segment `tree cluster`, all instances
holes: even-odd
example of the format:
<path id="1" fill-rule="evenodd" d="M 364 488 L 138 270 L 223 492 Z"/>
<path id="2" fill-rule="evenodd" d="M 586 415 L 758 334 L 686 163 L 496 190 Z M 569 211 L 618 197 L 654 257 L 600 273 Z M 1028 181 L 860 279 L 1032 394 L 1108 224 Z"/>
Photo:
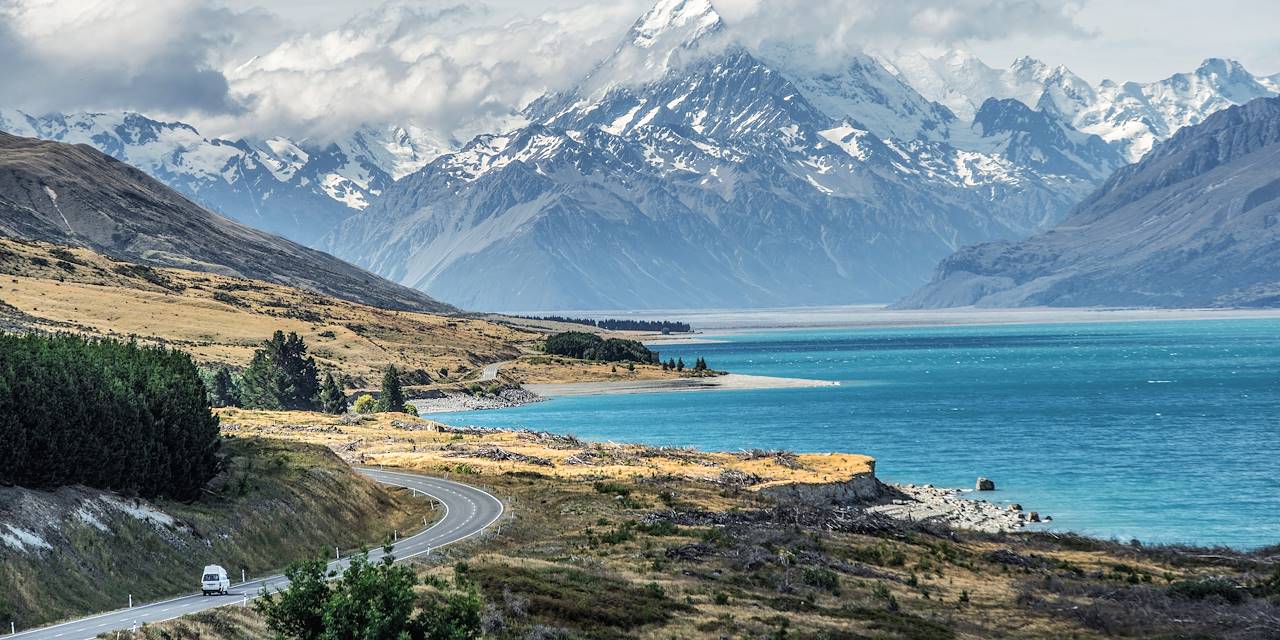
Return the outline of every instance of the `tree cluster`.
<path id="1" fill-rule="evenodd" d="M 314 359 L 308 355 L 306 345 L 300 336 L 292 332 L 286 336 L 282 331 L 276 331 L 256 352 L 242 376 L 240 394 L 243 405 L 250 408 L 274 410 L 315 410 L 318 406 L 318 396 L 320 389 L 317 367 Z"/>
<path id="2" fill-rule="evenodd" d="M 668 333 L 686 333 L 692 331 L 691 327 L 688 323 L 662 320 L 655 321 L 627 319 L 598 319 L 576 318 L 551 315 L 553 316 L 518 316 L 526 319 L 558 322 L 591 326 L 610 331 L 644 331 Z"/>
<path id="3" fill-rule="evenodd" d="M 332 414 L 341 414 L 347 411 L 346 394 L 332 371 L 326 372 L 322 383 L 314 359 L 308 355 L 306 342 L 294 332 L 287 334 L 277 330 L 271 338 L 263 342 L 240 379 L 236 381 L 227 368 L 223 367 L 205 378 L 210 400 L 214 407 L 239 406 L 257 409 L 322 411 Z"/>
<path id="4" fill-rule="evenodd" d="M 378 563 L 370 563 L 364 553 L 353 558 L 348 568 L 334 581 L 326 573 L 326 561 L 318 560 L 296 563 L 285 572 L 291 583 L 285 590 L 273 594 L 265 592 L 254 603 L 254 607 L 265 619 L 269 629 L 281 637 L 296 640 L 343 640 L 354 638 L 365 640 L 467 640 L 480 637 L 482 601 L 474 591 L 454 591 L 440 596 L 425 606 L 419 606 L 414 590 L 419 581 L 411 567 L 394 565 L 392 556 L 388 554 Z"/>
<path id="5" fill-rule="evenodd" d="M 76 336 L 0 335 L 0 462 L 0 483 L 41 489 L 78 484 L 142 495 L 189 500 L 197 497 L 202 487 L 218 472 L 219 427 L 197 367 L 188 355 L 177 351 L 110 340 L 91 340 Z"/>
<path id="6" fill-rule="evenodd" d="M 672 358 L 667 361 L 662 363 L 663 371 L 668 370 L 682 372 L 687 368 L 682 358 L 678 359 Z M 692 370 L 696 372 L 706 372 L 710 370 L 704 358 L 698 357 Z"/>
<path id="7" fill-rule="evenodd" d="M 621 362 L 626 361 L 644 363 L 659 363 L 659 354 L 649 349 L 637 341 L 613 338 L 604 339 L 594 334 L 583 332 L 564 332 L 549 337 L 546 342 L 546 352 L 550 354 L 604 362 Z"/>

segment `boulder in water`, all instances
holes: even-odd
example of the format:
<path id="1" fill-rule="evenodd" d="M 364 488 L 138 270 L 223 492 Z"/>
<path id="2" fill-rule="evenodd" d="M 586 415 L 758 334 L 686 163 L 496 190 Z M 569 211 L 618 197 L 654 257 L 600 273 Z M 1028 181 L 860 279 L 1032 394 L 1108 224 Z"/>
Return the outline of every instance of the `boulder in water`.
<path id="1" fill-rule="evenodd" d="M 985 477 L 979 477 L 976 482 L 976 491 L 995 491 L 995 484 L 993 480 Z"/>

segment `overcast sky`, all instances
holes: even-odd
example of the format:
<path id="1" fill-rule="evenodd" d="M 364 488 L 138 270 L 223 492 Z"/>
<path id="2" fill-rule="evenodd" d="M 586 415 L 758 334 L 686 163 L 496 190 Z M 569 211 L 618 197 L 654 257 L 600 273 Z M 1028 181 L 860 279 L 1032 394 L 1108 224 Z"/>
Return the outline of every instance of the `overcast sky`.
<path id="1" fill-rule="evenodd" d="M 1256 74 L 1268 75 L 1280 73 L 1280 3 L 1276 0 L 1093 0 L 1085 2 L 1058 2 L 1080 6 L 1075 19 L 1088 35 L 1074 34 L 1056 38 L 1038 34 L 1028 37 L 1010 36 L 987 40 L 974 39 L 963 44 L 993 67 L 1003 67 L 1022 54 L 1036 57 L 1052 64 L 1064 64 L 1093 84 L 1105 78 L 1147 82 L 1192 69 L 1207 57 L 1235 58 Z M 371 4 L 366 0 L 234 0 L 228 4 L 242 8 L 265 7 L 303 28 L 320 29 L 334 26 Z M 583 5 L 580 0 L 486 0 L 495 12 L 513 15 L 534 15 L 545 11 Z M 632 8 L 630 13 L 639 15 L 653 3 L 648 0 L 621 0 L 615 3 Z M 443 5 L 449 2 L 426 0 L 422 5 Z M 612 24 L 603 27 L 625 28 L 626 24 Z M 990 20 L 998 23 L 1001 16 L 991 15 Z M 909 6 L 913 0 L 897 0 Z"/>
<path id="2" fill-rule="evenodd" d="M 630 23 L 650 6 L 653 0 L 586 3 L 582 0 L 487 0 L 483 3 L 446 0 L 408 0 L 380 6 L 361 0 L 0 0 L 0 106 L 46 111 L 129 109 L 196 122 L 208 134 L 316 134 L 365 121 L 411 120 L 424 127 L 463 130 L 468 122 L 489 121 L 543 91 L 573 81 L 610 50 Z M 1092 83 L 1102 79 L 1150 81 L 1195 68 L 1204 57 L 1235 58 L 1256 74 L 1280 74 L 1280 1 L 1260 0 L 714 0 L 727 22 L 746 37 L 791 39 L 817 43 L 831 60 L 866 46 L 880 50 L 956 46 L 976 53 L 993 67 L 1004 67 L 1020 55 L 1032 55 L 1052 65 L 1063 64 Z"/>

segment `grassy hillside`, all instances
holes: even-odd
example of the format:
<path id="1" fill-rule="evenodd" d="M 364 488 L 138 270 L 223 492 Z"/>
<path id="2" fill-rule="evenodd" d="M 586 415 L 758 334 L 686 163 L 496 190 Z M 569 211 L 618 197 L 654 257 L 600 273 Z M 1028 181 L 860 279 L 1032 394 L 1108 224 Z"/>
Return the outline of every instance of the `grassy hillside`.
<path id="1" fill-rule="evenodd" d="M 69 331 L 95 336 L 130 337 L 187 351 L 201 364 L 226 364 L 238 369 L 248 363 L 255 348 L 276 330 L 297 332 L 306 342 L 322 369 L 332 368 L 346 374 L 350 389 L 377 385 L 385 368 L 394 363 L 408 385 L 454 385 L 477 378 L 483 365 L 503 361 L 500 377 L 505 382 L 561 382 L 671 378 L 680 376 L 654 365 L 639 365 L 634 372 L 623 366 L 540 355 L 541 329 L 519 327 L 479 318 L 380 309 L 267 282 L 175 269 L 160 269 L 118 261 L 86 249 L 0 237 L 0 331 Z"/>
<path id="2" fill-rule="evenodd" d="M 539 341 L 540 335 L 483 321 L 422 313 L 378 309 L 272 283 L 176 269 L 161 269 L 118 262 L 85 249 L 0 238 L 0 326 L 72 331 L 119 337 L 134 336 L 187 351 L 200 362 L 244 366 L 250 359 L 255 346 L 276 330 L 295 331 L 304 338 L 321 366 L 337 368 L 357 382 L 376 382 L 388 363 L 411 375 L 439 378 L 439 369 L 448 367 L 453 377 L 488 363 L 518 357 L 524 347 Z"/>
<path id="3" fill-rule="evenodd" d="M 1003 638 L 1275 638 L 1280 618 L 1280 568 L 1274 547 L 1251 553 L 1119 543 L 1051 533 L 980 534 L 891 519 L 848 506 L 778 503 L 734 479 L 734 470 L 784 481 L 827 475 L 834 480 L 870 462 L 859 456 L 790 456 L 784 453 L 699 454 L 691 451 L 590 443 L 542 434 L 467 430 L 435 431 L 427 421 L 392 422 L 385 417 L 355 425 L 333 425 L 317 414 L 223 413 L 239 431 L 307 441 L 328 441 L 348 456 L 450 473 L 463 480 L 488 485 L 513 506 L 514 518 L 494 541 L 474 541 L 454 550 L 452 559 L 417 564 L 420 574 L 461 576 L 485 594 L 485 632 L 493 638 L 792 638 L 937 640 Z M 262 632 L 261 621 L 247 612 L 224 610 L 149 627 L 132 637 L 156 639 L 240 639 Z"/>
<path id="4" fill-rule="evenodd" d="M 147 502 L 100 491 L 74 487 L 48 492 L 0 487 L 0 492 L 0 562 L 0 620 L 15 620 L 21 628 L 126 605 L 129 593 L 139 603 L 192 592 L 203 566 L 216 563 L 225 566 L 238 583 L 242 567 L 250 576 L 271 574 L 293 560 L 331 552 L 335 545 L 348 550 L 387 539 L 394 530 L 417 530 L 432 513 L 426 500 L 383 487 L 356 474 L 334 454 L 320 446 L 258 438 L 228 438 L 225 445 L 226 468 L 208 487 L 203 497 L 189 504 L 166 501 Z"/>

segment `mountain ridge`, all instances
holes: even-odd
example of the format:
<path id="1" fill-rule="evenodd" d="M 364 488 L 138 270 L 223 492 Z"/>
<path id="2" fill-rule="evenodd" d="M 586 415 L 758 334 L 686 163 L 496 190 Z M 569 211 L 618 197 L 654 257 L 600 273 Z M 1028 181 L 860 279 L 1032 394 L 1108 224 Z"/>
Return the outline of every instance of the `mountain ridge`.
<path id="1" fill-rule="evenodd" d="M 1169 307 L 1276 306 L 1280 300 L 1280 182 L 1273 167 L 1280 166 L 1280 98 L 1261 98 L 1212 114 L 1202 124 L 1185 127 L 1138 163 L 1121 169 L 1093 194 L 1081 202 L 1057 228 L 1021 242 L 990 243 L 967 247 L 940 263 L 932 282 L 897 303 L 904 308 L 967 306 L 1146 306 Z"/>
<path id="2" fill-rule="evenodd" d="M 1071 146 L 1088 139 L 1053 121 L 1060 136 L 1031 131 L 1042 122 L 1033 118 L 987 135 L 964 133 L 966 148 L 951 145 L 947 138 L 897 140 L 872 131 L 852 112 L 838 118 L 815 106 L 789 74 L 731 41 L 732 33 L 705 0 L 661 2 L 639 20 L 614 52 L 575 88 L 544 96 L 524 110 L 530 125 L 513 132 L 483 136 L 393 184 L 371 208 L 339 225 L 320 245 L 341 257 L 461 306 L 491 310 L 526 311 L 595 307 L 762 306 L 891 300 L 925 281 L 935 260 L 976 239 L 1020 237 L 1053 222 L 1099 178 L 1059 167 L 1019 165 L 1000 154 L 1054 140 Z M 868 93 L 881 115 L 901 104 L 904 117 L 896 122 L 915 132 L 921 98 L 876 63 L 897 93 Z M 650 61 L 637 82 L 600 75 L 624 60 Z M 1120 159 L 1102 144 L 1092 161 L 1118 166 Z M 478 273 L 499 286 L 480 284 Z"/>
<path id="3" fill-rule="evenodd" d="M 8 236 L 88 247 L 106 255 L 146 264 L 176 267 L 270 281 L 384 308 L 441 311 L 455 310 L 415 290 L 402 287 L 325 254 L 235 222 L 201 208 L 137 168 L 117 160 L 88 145 L 76 145 L 18 137 L 0 131 L 0 231 Z"/>

